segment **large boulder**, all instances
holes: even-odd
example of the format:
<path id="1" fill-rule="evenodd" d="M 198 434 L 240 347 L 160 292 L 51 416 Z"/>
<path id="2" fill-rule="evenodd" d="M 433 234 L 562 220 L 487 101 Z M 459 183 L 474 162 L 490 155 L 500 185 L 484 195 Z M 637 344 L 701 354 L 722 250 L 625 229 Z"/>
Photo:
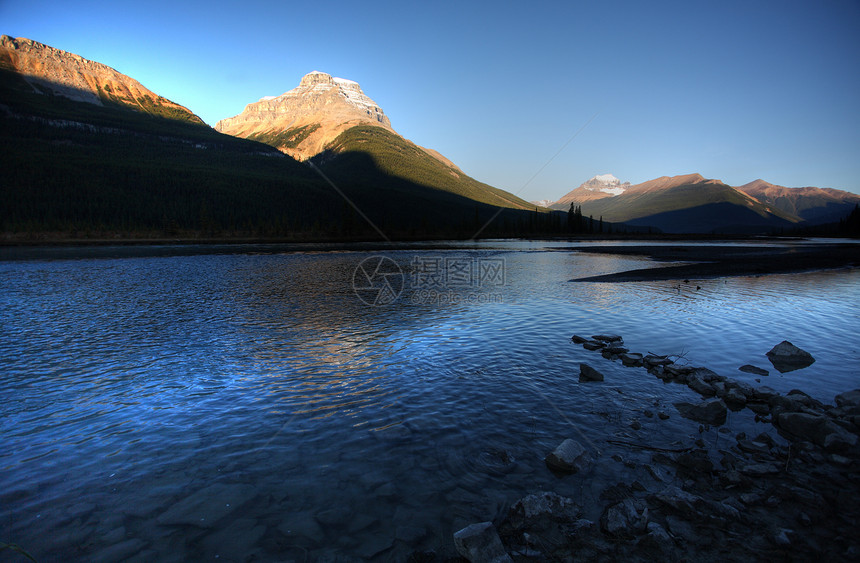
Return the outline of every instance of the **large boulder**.
<path id="1" fill-rule="evenodd" d="M 604 381 L 604 377 L 603 374 L 585 363 L 580 363 L 580 371 L 579 382 Z"/>
<path id="2" fill-rule="evenodd" d="M 550 469 L 561 472 L 570 473 L 574 473 L 585 470 L 591 463 L 591 456 L 580 443 L 573 439 L 566 439 L 552 452 L 546 456 L 545 462 Z"/>
<path id="3" fill-rule="evenodd" d="M 629 367 L 639 367 L 643 365 L 643 358 L 642 354 L 636 353 L 628 353 L 630 352 L 619 355 L 623 365 Z"/>
<path id="4" fill-rule="evenodd" d="M 675 406 L 683 417 L 705 424 L 716 425 L 721 425 L 725 423 L 727 414 L 727 408 L 722 399 L 714 398 L 695 404 L 680 402 L 675 404 Z"/>
<path id="5" fill-rule="evenodd" d="M 858 440 L 857 436 L 849 432 L 837 424 L 827 416 L 796 412 L 782 412 L 776 419 L 779 428 L 793 437 L 812 442 L 832 452 L 841 452 L 856 447 Z"/>
<path id="6" fill-rule="evenodd" d="M 472 563 L 502 563 L 513 562 L 506 552 L 492 521 L 472 524 L 454 533 L 454 544 L 459 554 Z"/>
<path id="7" fill-rule="evenodd" d="M 771 349 L 766 355 L 777 370 L 784 373 L 804 368 L 812 364 L 815 360 L 812 355 L 808 352 L 799 348 L 788 341 L 783 341 Z"/>
<path id="8" fill-rule="evenodd" d="M 694 372 L 687 380 L 687 385 L 694 391 L 705 397 L 713 397 L 716 393 L 715 388 L 704 380 L 700 374 Z"/>

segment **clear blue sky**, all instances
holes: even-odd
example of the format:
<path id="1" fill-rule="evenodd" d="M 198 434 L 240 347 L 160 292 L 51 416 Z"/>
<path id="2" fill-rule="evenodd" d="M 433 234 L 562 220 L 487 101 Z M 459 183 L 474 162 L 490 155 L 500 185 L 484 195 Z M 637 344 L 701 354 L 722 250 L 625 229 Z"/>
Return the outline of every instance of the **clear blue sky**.
<path id="1" fill-rule="evenodd" d="M 417 143 L 440 151 L 473 177 L 529 199 L 556 199 L 596 174 L 610 173 L 633 184 L 660 176 L 697 172 L 736 186 L 760 178 L 782 185 L 832 187 L 860 193 L 860 4 L 857 0 L 706 2 L 419 2 L 151 1 L 0 0 L 0 33 L 26 37 L 102 62 L 142 82 L 148 88 L 191 109 L 210 124 L 235 114 L 264 95 L 278 95 L 296 86 L 304 73 L 319 70 L 356 81 L 384 109 L 396 131 Z M 525 185 L 572 136 L 597 115 L 529 184 Z"/>

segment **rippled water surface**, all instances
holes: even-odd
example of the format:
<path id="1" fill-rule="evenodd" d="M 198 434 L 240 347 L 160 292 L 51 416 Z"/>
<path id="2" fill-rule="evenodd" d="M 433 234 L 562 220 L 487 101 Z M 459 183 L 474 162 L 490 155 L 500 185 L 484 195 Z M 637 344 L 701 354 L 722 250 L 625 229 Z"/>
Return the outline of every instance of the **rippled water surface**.
<path id="1" fill-rule="evenodd" d="M 678 416 L 671 402 L 698 398 L 684 386 L 663 383 L 641 369 L 625 368 L 570 343 L 571 334 L 619 333 L 633 351 L 675 354 L 725 375 L 785 392 L 797 387 L 828 403 L 836 393 L 859 387 L 860 273 L 853 270 L 684 282 L 574 283 L 573 278 L 647 266 L 641 258 L 577 253 L 572 245 L 492 241 L 474 247 L 417 245 L 396 251 L 255 248 L 237 253 L 152 252 L 153 257 L 84 249 L 68 260 L 47 252 L 43 259 L 0 262 L 0 541 L 17 543 L 40 560 L 315 560 L 323 558 L 402 560 L 415 551 L 452 552 L 451 533 L 472 522 L 494 519 L 526 493 L 548 487 L 588 505 L 607 484 L 644 476 L 610 457 L 616 452 L 631 460 L 640 454 L 606 442 L 610 438 L 668 443 L 698 432 L 697 425 Z M 599 454 L 594 471 L 558 480 L 546 469 L 542 457 L 566 437 L 576 437 Z M 387 305 L 367 306 L 354 291 L 356 267 L 378 264 L 378 256 L 388 257 L 365 299 L 388 278 L 398 298 Z M 779 375 L 763 354 L 785 338 L 812 353 L 817 362 L 806 369 Z M 578 363 L 588 362 L 606 374 L 603 384 L 578 384 Z M 760 380 L 736 369 L 747 362 L 771 371 Z M 732 413 L 737 428 L 757 424 L 742 413 Z M 645 408 L 670 414 L 668 421 L 642 416 Z M 628 427 L 633 417 L 643 422 L 641 432 Z"/>

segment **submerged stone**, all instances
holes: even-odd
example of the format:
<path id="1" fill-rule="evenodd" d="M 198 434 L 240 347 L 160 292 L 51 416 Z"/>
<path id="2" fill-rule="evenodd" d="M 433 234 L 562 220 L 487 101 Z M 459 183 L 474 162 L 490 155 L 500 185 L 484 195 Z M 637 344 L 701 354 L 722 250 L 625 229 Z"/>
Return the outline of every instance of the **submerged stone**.
<path id="1" fill-rule="evenodd" d="M 497 532 L 492 522 L 482 522 L 470 525 L 454 533 L 454 544 L 459 554 L 473 563 L 494 563 L 513 562 L 506 552 Z"/>
<path id="2" fill-rule="evenodd" d="M 240 484 L 221 484 L 217 483 L 201 489 L 173 505 L 156 519 L 159 524 L 172 525 L 191 525 L 204 528 L 212 527 L 215 523 L 234 511 L 251 498 L 255 494 L 255 489 L 252 485 Z"/>
<path id="3" fill-rule="evenodd" d="M 628 498 L 620 502 L 606 508 L 600 520 L 601 530 L 608 535 L 615 537 L 631 537 L 645 533 L 648 522 L 648 508 L 644 500 Z"/>
<path id="4" fill-rule="evenodd" d="M 768 376 L 769 374 L 768 370 L 754 366 L 749 364 L 746 364 L 739 367 L 739 371 L 750 373 L 761 376 Z"/>
<path id="5" fill-rule="evenodd" d="M 579 380 L 580 382 L 595 381 L 604 381 L 604 375 L 598 371 L 587 364 L 581 362 L 580 367 L 580 373 Z"/>

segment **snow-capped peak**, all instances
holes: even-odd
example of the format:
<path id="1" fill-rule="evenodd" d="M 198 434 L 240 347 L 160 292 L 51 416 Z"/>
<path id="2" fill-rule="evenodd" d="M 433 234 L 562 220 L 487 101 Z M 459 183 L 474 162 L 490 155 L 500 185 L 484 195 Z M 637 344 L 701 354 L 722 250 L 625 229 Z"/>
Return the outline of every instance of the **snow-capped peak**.
<path id="1" fill-rule="evenodd" d="M 612 196 L 620 195 L 630 186 L 629 182 L 622 183 L 618 178 L 611 174 L 605 174 L 597 175 L 585 182 L 582 186 L 586 190 L 606 193 Z"/>
<path id="2" fill-rule="evenodd" d="M 620 180 L 611 174 L 607 173 L 608 174 L 597 175 L 592 178 L 588 182 L 597 182 L 610 185 L 621 184 Z"/>

